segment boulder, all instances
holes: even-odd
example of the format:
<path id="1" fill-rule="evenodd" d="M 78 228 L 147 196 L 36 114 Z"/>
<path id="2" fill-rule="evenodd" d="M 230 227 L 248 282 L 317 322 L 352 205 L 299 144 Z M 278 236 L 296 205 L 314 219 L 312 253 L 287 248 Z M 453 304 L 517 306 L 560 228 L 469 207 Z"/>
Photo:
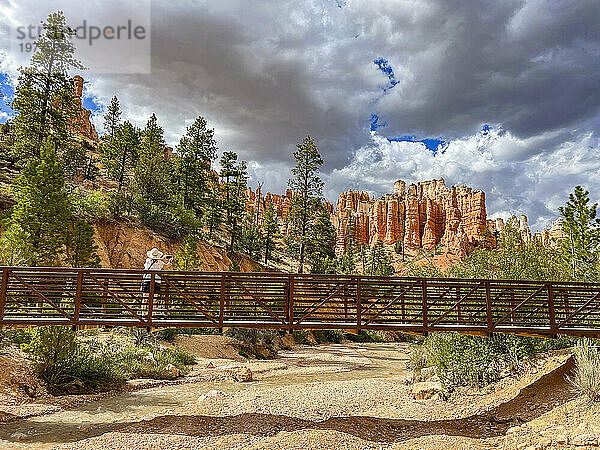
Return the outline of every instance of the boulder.
<path id="1" fill-rule="evenodd" d="M 172 364 L 168 364 L 166 367 L 166 370 L 170 372 L 175 378 L 178 377 L 179 377 L 180 373 L 178 368 Z"/>
<path id="2" fill-rule="evenodd" d="M 287 350 L 293 348 L 296 344 L 295 340 L 292 334 L 290 333 L 286 333 L 285 335 L 281 337 L 281 348 Z"/>
<path id="3" fill-rule="evenodd" d="M 248 367 L 244 366 L 228 366 L 223 369 L 226 374 L 234 381 L 239 382 L 248 382 L 252 381 L 252 372 Z"/>
<path id="4" fill-rule="evenodd" d="M 442 387 L 440 382 L 429 382 L 419 382 L 414 384 L 411 388 L 411 393 L 412 397 L 416 400 L 422 400 L 432 398 L 436 394 L 442 391 Z"/>

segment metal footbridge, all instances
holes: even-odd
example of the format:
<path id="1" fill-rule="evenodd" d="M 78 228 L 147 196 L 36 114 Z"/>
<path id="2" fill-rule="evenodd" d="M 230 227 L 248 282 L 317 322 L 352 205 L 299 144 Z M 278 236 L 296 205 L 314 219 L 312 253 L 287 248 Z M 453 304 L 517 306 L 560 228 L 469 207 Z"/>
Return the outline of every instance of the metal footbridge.
<path id="1" fill-rule="evenodd" d="M 541 336 L 566 335 L 600 337 L 600 284 L 546 281 L 393 277 L 271 273 L 200 272 L 178 271 L 147 272 L 139 270 L 80 268 L 0 267 L 0 328 L 52 325 L 67 325 L 80 328 L 99 326 L 158 327 L 272 328 L 285 330 L 308 329 L 383 330 L 425 334 L 438 331 L 455 331 L 471 334 L 489 335 L 497 332 Z M 143 294 L 140 288 L 144 273 L 150 278 L 149 293 Z"/>

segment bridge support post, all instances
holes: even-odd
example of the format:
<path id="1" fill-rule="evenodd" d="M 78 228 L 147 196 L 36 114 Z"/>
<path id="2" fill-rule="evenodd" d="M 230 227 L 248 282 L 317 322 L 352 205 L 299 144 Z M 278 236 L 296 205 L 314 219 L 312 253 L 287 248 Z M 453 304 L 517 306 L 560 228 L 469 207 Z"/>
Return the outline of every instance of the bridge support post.
<path id="1" fill-rule="evenodd" d="M 362 319 L 362 315 L 361 294 L 361 277 L 357 277 L 357 332 L 359 336 L 361 332 Z"/>
<path id="2" fill-rule="evenodd" d="M 154 302 L 155 288 L 155 273 L 151 273 L 150 289 L 148 299 L 147 323 L 146 329 L 149 333 L 152 325 L 152 315 Z"/>
<path id="3" fill-rule="evenodd" d="M 492 305 L 490 285 L 490 281 L 486 281 L 485 285 L 486 305 L 487 330 L 488 336 L 491 336 L 493 331 Z"/>
<path id="4" fill-rule="evenodd" d="M 2 281 L 0 291 L 0 321 L 4 318 L 6 300 L 8 285 L 10 269 L 4 268 L 2 276 Z"/>
<path id="5" fill-rule="evenodd" d="M 288 329 L 291 334 L 293 330 L 294 312 L 294 276 L 290 275 L 288 279 L 289 281 L 288 289 L 287 293 L 288 321 Z"/>
<path id="6" fill-rule="evenodd" d="M 220 296 L 219 311 L 219 328 L 221 333 L 223 332 L 224 318 L 225 291 L 226 289 L 226 275 L 222 273 L 221 278 Z"/>
<path id="7" fill-rule="evenodd" d="M 79 323 L 79 320 L 81 304 L 82 293 L 83 277 L 84 274 L 82 270 L 80 270 L 77 275 L 76 294 L 74 300 L 73 330 L 76 330 Z"/>
<path id="8" fill-rule="evenodd" d="M 549 323 L 552 335 L 550 336 L 556 337 L 558 331 L 556 323 L 555 310 L 555 305 L 554 292 L 553 288 L 552 283 L 548 282 L 547 284 L 548 296 L 549 318 Z"/>
<path id="9" fill-rule="evenodd" d="M 428 320 L 427 287 L 427 283 L 425 279 L 422 282 L 422 306 L 423 328 L 423 335 L 427 337 L 428 331 Z"/>

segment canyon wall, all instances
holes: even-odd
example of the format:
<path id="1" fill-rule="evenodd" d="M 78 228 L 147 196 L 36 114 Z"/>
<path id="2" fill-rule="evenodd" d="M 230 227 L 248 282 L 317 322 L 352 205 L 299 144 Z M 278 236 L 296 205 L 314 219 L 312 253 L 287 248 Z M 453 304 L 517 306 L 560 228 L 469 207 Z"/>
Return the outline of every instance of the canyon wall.
<path id="1" fill-rule="evenodd" d="M 519 231 L 523 242 L 527 242 L 533 239 L 538 240 L 543 246 L 553 246 L 557 244 L 566 237 L 562 227 L 562 218 L 556 219 L 547 229 L 533 233 L 531 231 L 528 224 L 528 220 L 526 215 L 516 216 L 514 215 L 505 220 L 501 218 L 487 220 L 487 226 L 490 232 L 495 236 L 503 231 L 507 225 L 511 225 Z"/>
<path id="2" fill-rule="evenodd" d="M 475 191 L 466 186 L 446 186 L 442 178 L 407 185 L 401 179 L 394 183 L 393 193 L 387 194 L 376 199 L 363 192 L 353 191 L 343 192 L 338 199 L 335 211 L 332 214 L 332 220 L 337 232 L 336 251 L 339 255 L 345 252 L 349 234 L 353 236 L 357 244 L 375 245 L 379 240 L 387 245 L 394 245 L 399 241 L 407 252 L 419 249 L 429 250 L 435 248 L 438 244 L 460 257 L 466 256 L 474 246 L 493 247 L 495 243 L 493 236 L 486 232 L 486 221 L 485 194 L 481 191 Z"/>
<path id="3" fill-rule="evenodd" d="M 376 199 L 365 192 L 349 191 L 341 193 L 334 208 L 332 204 L 325 202 L 325 206 L 330 213 L 332 222 L 336 230 L 336 254 L 344 254 L 350 237 L 359 245 L 375 245 L 379 240 L 389 247 L 400 242 L 407 253 L 419 249 L 431 250 L 439 244 L 461 258 L 465 256 L 476 246 L 494 247 L 495 243 L 494 237 L 486 232 L 487 220 L 485 204 L 485 194 L 465 186 L 446 186 L 443 178 L 408 185 L 402 180 L 395 181 L 392 192 Z M 262 212 L 267 202 L 272 200 L 284 236 L 286 231 L 285 221 L 291 205 L 292 193 L 289 189 L 285 195 L 264 194 L 247 190 L 248 207 L 259 211 L 259 224 L 262 219 Z"/>
<path id="4" fill-rule="evenodd" d="M 95 232 L 93 237 L 98 248 L 97 252 L 101 260 L 101 267 L 132 269 L 142 269 L 146 258 L 146 252 L 156 246 L 162 253 L 176 255 L 181 243 L 164 237 L 147 228 L 124 222 L 100 221 L 93 224 Z M 205 271 L 228 271 L 234 259 L 237 262 L 242 272 L 251 272 L 263 268 L 248 256 L 236 253 L 228 255 L 226 251 L 220 247 L 212 246 L 203 241 L 199 241 L 197 250 L 201 261 L 200 270 Z"/>

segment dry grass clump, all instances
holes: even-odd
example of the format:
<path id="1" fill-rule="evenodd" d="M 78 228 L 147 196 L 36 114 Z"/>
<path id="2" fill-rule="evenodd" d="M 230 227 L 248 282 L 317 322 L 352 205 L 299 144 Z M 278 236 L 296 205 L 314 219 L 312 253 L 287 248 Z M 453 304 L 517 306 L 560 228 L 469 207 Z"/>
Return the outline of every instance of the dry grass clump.
<path id="1" fill-rule="evenodd" d="M 589 339 L 583 339 L 575 349 L 575 361 L 576 365 L 573 377 L 568 377 L 568 380 L 580 394 L 584 395 L 592 402 L 600 402 L 600 352 L 597 346 L 593 346 Z"/>

